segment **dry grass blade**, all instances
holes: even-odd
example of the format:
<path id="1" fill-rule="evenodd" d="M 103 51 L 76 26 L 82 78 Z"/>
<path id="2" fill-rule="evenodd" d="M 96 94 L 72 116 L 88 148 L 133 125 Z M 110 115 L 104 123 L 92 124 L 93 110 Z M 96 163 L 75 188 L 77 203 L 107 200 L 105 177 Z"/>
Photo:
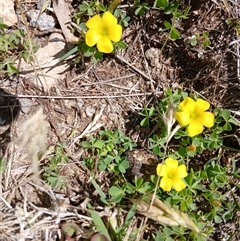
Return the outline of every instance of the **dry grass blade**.
<path id="1" fill-rule="evenodd" d="M 20 129 L 22 134 L 18 137 L 18 142 L 21 143 L 21 147 L 23 147 L 27 149 L 28 153 L 31 158 L 33 167 L 33 169 L 36 175 L 38 174 L 38 154 L 40 150 L 43 154 L 44 153 L 46 148 L 47 132 L 47 123 L 44 116 L 42 108 L 40 108 L 35 114 L 21 125 Z"/>
<path id="2" fill-rule="evenodd" d="M 104 105 L 102 105 L 102 106 L 98 113 L 96 113 L 93 120 L 85 129 L 82 133 L 82 134 L 75 138 L 73 143 L 72 144 L 72 145 L 77 142 L 82 138 L 88 135 L 98 129 L 104 125 L 104 123 L 97 123 L 97 122 L 100 118 L 101 117 L 104 110 L 106 106 Z"/>
<path id="3" fill-rule="evenodd" d="M 164 224 L 172 226 L 182 226 L 194 231 L 199 234 L 199 230 L 196 226 L 188 216 L 179 210 L 173 208 L 165 204 L 157 198 L 155 197 L 153 201 L 152 207 L 151 205 L 150 207 L 150 202 L 143 201 L 143 200 L 134 199 L 130 200 L 135 204 L 137 205 L 137 211 L 141 214 L 153 220 L 161 223 Z"/>

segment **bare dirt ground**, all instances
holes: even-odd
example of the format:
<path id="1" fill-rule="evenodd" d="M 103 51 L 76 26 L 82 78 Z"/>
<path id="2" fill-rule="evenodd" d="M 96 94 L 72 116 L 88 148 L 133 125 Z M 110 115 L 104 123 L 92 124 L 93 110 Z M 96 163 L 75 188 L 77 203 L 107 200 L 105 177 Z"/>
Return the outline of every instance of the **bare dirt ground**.
<path id="1" fill-rule="evenodd" d="M 126 4 L 125 9 L 131 18 L 129 25 L 124 31 L 123 40 L 128 44 L 128 48 L 119 52 L 115 55 L 106 55 L 101 63 L 93 64 L 86 58 L 84 63 L 69 65 L 68 69 L 62 74 L 64 78 L 55 82 L 49 89 L 45 89 L 23 73 L 18 74 L 12 77 L 2 77 L 0 81 L 0 122 L 3 121 L 0 127 L 0 155 L 7 161 L 7 171 L 1 174 L 1 198 L 0 205 L 1 209 L 0 240 L 65 240 L 61 228 L 61 224 L 72 219 L 80 227 L 79 236 L 72 240 L 88 240 L 91 235 L 89 228 L 91 220 L 83 208 L 87 200 L 91 200 L 98 210 L 106 213 L 102 206 L 96 191 L 89 180 L 91 174 L 82 164 L 84 152 L 80 144 L 80 138 L 86 129 L 96 120 L 97 129 L 92 130 L 93 135 L 100 127 L 116 128 L 122 130 L 137 143 L 140 151 L 147 149 L 146 141 L 143 130 L 138 129 L 140 120 L 138 114 L 144 106 L 151 106 L 162 98 L 164 90 L 168 87 L 174 89 L 181 88 L 188 92 L 197 92 L 200 96 L 204 96 L 213 106 L 229 109 L 236 118 L 240 121 L 240 72 L 239 41 L 239 37 L 234 28 L 225 22 L 229 19 L 239 18 L 240 12 L 239 3 L 229 1 L 231 9 L 226 8 L 221 1 L 184 1 L 186 6 L 190 4 L 189 18 L 180 22 L 178 28 L 182 35 L 182 39 L 175 41 L 167 40 L 168 34 L 160 30 L 166 17 L 162 12 L 152 8 L 144 17 L 135 16 L 131 5 Z M 22 124 L 42 107 L 47 123 L 47 151 L 39 160 L 40 172 L 53 154 L 57 143 L 65 143 L 64 152 L 69 156 L 69 163 L 61 165 L 61 175 L 66 177 L 66 188 L 52 190 L 45 182 L 35 179 L 30 159 L 23 147 L 19 138 L 25 130 L 21 129 Z M 229 223 L 213 224 L 215 229 L 211 236 L 212 240 L 239 240 L 239 234 L 232 239 L 229 233 L 239 230 L 239 221 L 237 217 Z M 193 48 L 186 40 L 193 35 L 204 31 L 209 32 L 210 46 L 206 49 L 199 44 Z M 226 139 L 225 145 L 240 151 L 240 127 L 235 127 Z M 98 174 L 98 183 L 102 189 L 107 191 L 111 183 L 111 179 L 106 173 Z M 228 165 L 230 156 L 239 161 L 239 152 L 228 151 L 221 156 L 221 165 Z M 35 37 L 43 46 L 48 44 L 48 35 Z M 158 230 L 159 225 L 151 222 L 149 230 Z M 79 1 L 70 3 L 72 11 L 76 10 Z M 146 232 L 145 239 L 150 241 L 149 236 Z M 36 3 L 31 3 L 30 7 L 34 8 Z M 239 189 L 236 193 L 240 199 Z M 139 158 L 135 156 L 136 162 Z M 31 225 L 27 226 L 28 221 Z"/>

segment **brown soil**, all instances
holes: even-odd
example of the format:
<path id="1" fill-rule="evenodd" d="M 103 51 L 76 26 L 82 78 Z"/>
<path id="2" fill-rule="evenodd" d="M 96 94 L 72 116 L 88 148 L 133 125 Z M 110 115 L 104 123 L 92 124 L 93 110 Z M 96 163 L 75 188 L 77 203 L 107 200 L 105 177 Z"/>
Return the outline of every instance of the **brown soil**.
<path id="1" fill-rule="evenodd" d="M 239 14 L 239 5 L 230 4 L 228 9 L 223 6 L 223 1 L 184 1 L 189 3 L 191 7 L 188 19 L 179 22 L 178 28 L 183 37 L 176 41 L 167 40 L 168 36 L 167 32 L 160 31 L 167 16 L 160 11 L 155 9 L 150 10 L 145 17 L 135 16 L 133 7 L 124 8 L 131 18 L 129 25 L 124 31 L 123 40 L 128 44 L 128 48 L 119 52 L 115 55 L 105 55 L 103 61 L 93 65 L 89 59 L 85 59 L 85 63 L 74 65 L 65 74 L 64 81 L 59 81 L 48 90 L 43 91 L 41 86 L 37 86 L 22 74 L 17 75 L 10 78 L 4 77 L 0 80 L 0 123 L 0 157 L 4 157 L 7 163 L 7 170 L 2 174 L 1 185 L 0 240 L 88 240 L 91 235 L 89 214 L 85 210 L 84 206 L 89 199 L 94 204 L 97 210 L 108 216 L 108 211 L 100 201 L 98 195 L 90 181 L 90 172 L 82 164 L 84 153 L 79 137 L 100 112 L 99 118 L 96 123 L 102 127 L 121 129 L 138 144 L 139 156 L 149 155 L 144 130 L 139 131 L 140 118 L 138 114 L 145 105 L 150 106 L 160 101 L 167 87 L 174 89 L 180 88 L 190 93 L 194 91 L 208 100 L 215 107 L 225 108 L 231 110 L 236 119 L 240 120 L 240 104 L 239 43 L 232 42 L 239 38 L 234 28 L 226 23 L 228 19 L 234 20 Z M 69 163 L 61 165 L 61 173 L 66 179 L 66 187 L 61 189 L 56 188 L 52 190 L 46 183 L 37 179 L 32 174 L 31 162 L 25 149 L 21 145 L 18 138 L 22 133 L 21 124 L 30 118 L 42 106 L 48 127 L 47 141 L 48 151 L 39 159 L 40 173 L 43 167 L 47 165 L 57 143 L 65 143 L 64 151 L 69 157 Z M 239 236 L 239 215 L 231 221 L 219 224 L 213 224 L 215 229 L 210 237 L 214 240 L 237 240 Z M 74 239 L 65 239 L 60 227 L 66 221 L 74 221 L 79 227 L 79 236 Z M 189 37 L 205 31 L 209 32 L 209 38 L 212 44 L 207 48 L 203 48 L 201 42 L 193 48 L 187 41 Z M 225 145 L 240 151 L 240 128 L 236 127 L 228 134 Z M 111 185 L 111 176 L 104 172 L 97 175 L 96 180 L 105 194 Z M 239 153 L 227 150 L 221 157 L 220 164 L 231 166 L 231 158 L 235 158 L 239 169 Z M 144 236 L 145 240 L 151 240 L 150 233 L 159 229 L 159 224 L 150 221 Z M 199 169 L 209 157 L 217 153 L 206 153 L 197 159 L 203 161 L 194 166 Z M 151 49 L 157 57 L 152 59 L 145 53 Z M 45 45 L 47 36 L 37 38 Z M 25 222 L 31 220 L 31 225 L 27 228 Z M 142 162 L 135 154 L 133 160 Z M 235 190 L 235 195 L 240 198 L 239 190 Z M 137 227 L 142 216 L 134 223 Z M 36 153 L 40 149 L 36 145 Z M 98 128 L 91 133 L 97 133 Z"/>

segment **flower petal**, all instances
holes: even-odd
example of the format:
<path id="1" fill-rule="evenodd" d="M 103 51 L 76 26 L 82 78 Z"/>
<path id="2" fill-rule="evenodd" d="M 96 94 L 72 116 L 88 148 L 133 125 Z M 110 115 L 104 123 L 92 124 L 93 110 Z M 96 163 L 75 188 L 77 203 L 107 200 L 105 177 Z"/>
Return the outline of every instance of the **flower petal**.
<path id="1" fill-rule="evenodd" d="M 102 36 L 100 32 L 96 30 L 91 29 L 86 32 L 85 41 L 86 39 L 86 44 L 90 47 L 94 46 L 99 41 Z"/>
<path id="2" fill-rule="evenodd" d="M 86 26 L 90 29 L 100 30 L 99 29 L 101 28 L 102 23 L 102 19 L 99 15 L 95 15 L 86 22 Z"/>
<path id="3" fill-rule="evenodd" d="M 172 179 L 171 179 L 166 176 L 167 177 L 163 177 L 160 182 L 160 187 L 165 191 L 170 191 L 172 187 Z"/>
<path id="4" fill-rule="evenodd" d="M 194 113 L 196 114 L 199 113 L 203 112 L 209 109 L 210 107 L 210 103 L 206 101 L 199 98 L 198 98 L 195 103 Z"/>
<path id="5" fill-rule="evenodd" d="M 111 53 L 113 50 L 114 49 L 113 46 L 112 42 L 105 36 L 102 36 L 97 43 L 97 47 L 99 51 L 99 52 L 106 53 Z"/>
<path id="6" fill-rule="evenodd" d="M 203 126 L 210 128 L 214 125 L 214 115 L 210 112 L 202 112 L 204 113 L 199 113 L 196 118 L 197 118 L 197 120 L 201 122 Z"/>
<path id="7" fill-rule="evenodd" d="M 200 121 L 196 120 L 197 119 L 192 119 L 190 122 L 189 127 L 188 125 L 187 132 L 190 137 L 191 137 L 195 136 L 203 132 L 203 126 Z"/>
<path id="8" fill-rule="evenodd" d="M 190 115 L 189 113 L 181 112 L 176 112 L 175 114 L 175 118 L 181 126 L 186 126 L 190 123 L 191 117 L 190 119 Z"/>
<path id="9" fill-rule="evenodd" d="M 122 27 L 118 24 L 116 25 L 115 25 L 110 28 L 109 27 L 106 35 L 111 41 L 117 42 L 120 41 L 120 40 L 122 36 Z"/>
<path id="10" fill-rule="evenodd" d="M 107 11 L 103 14 L 102 18 L 102 22 L 103 21 L 105 25 L 116 25 L 117 23 L 117 18 L 114 16 L 113 16 L 111 12 Z"/>
<path id="11" fill-rule="evenodd" d="M 158 176 L 167 176 L 167 167 L 166 166 L 162 164 L 158 164 L 156 170 Z"/>
<path id="12" fill-rule="evenodd" d="M 176 179 L 172 180 L 172 185 L 175 190 L 179 192 L 179 191 L 183 190 L 186 186 L 186 185 L 182 179 Z"/>
<path id="13" fill-rule="evenodd" d="M 189 97 L 186 98 L 179 104 L 180 108 L 183 112 L 185 112 L 189 114 L 192 114 L 194 110 L 195 106 L 195 101 Z"/>
<path id="14" fill-rule="evenodd" d="M 165 161 L 167 167 L 172 169 L 176 169 L 178 166 L 178 161 L 171 158 L 167 158 Z"/>
<path id="15" fill-rule="evenodd" d="M 183 178 L 187 176 L 188 174 L 186 170 L 186 166 L 183 164 L 179 166 L 178 166 L 177 170 L 178 176 L 179 178 Z"/>
<path id="16" fill-rule="evenodd" d="M 85 40 L 86 38 L 86 44 L 90 47 L 94 46 L 100 39 L 102 36 L 100 32 L 96 30 L 90 29 L 86 32 Z"/>

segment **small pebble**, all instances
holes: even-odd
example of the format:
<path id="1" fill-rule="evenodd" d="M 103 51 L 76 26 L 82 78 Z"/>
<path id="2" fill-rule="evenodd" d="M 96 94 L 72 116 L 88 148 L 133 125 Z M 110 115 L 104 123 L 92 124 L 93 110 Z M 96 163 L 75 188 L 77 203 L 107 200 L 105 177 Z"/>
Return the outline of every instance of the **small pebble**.
<path id="1" fill-rule="evenodd" d="M 0 126 L 5 124 L 7 122 L 5 120 L 0 117 Z"/>
<path id="2" fill-rule="evenodd" d="M 35 103 L 35 102 L 30 99 L 26 98 L 22 98 L 21 100 L 20 98 L 21 111 L 25 114 L 29 112 L 31 108 Z"/>
<path id="3" fill-rule="evenodd" d="M 127 86 L 130 88 L 134 87 L 133 86 L 133 82 L 129 81 L 128 82 Z"/>
<path id="4" fill-rule="evenodd" d="M 77 101 L 77 107 L 78 109 L 82 109 L 84 106 L 84 102 Z"/>
<path id="5" fill-rule="evenodd" d="M 87 117 L 92 118 L 96 111 L 95 109 L 90 107 L 86 107 L 86 110 L 85 110 Z"/>

